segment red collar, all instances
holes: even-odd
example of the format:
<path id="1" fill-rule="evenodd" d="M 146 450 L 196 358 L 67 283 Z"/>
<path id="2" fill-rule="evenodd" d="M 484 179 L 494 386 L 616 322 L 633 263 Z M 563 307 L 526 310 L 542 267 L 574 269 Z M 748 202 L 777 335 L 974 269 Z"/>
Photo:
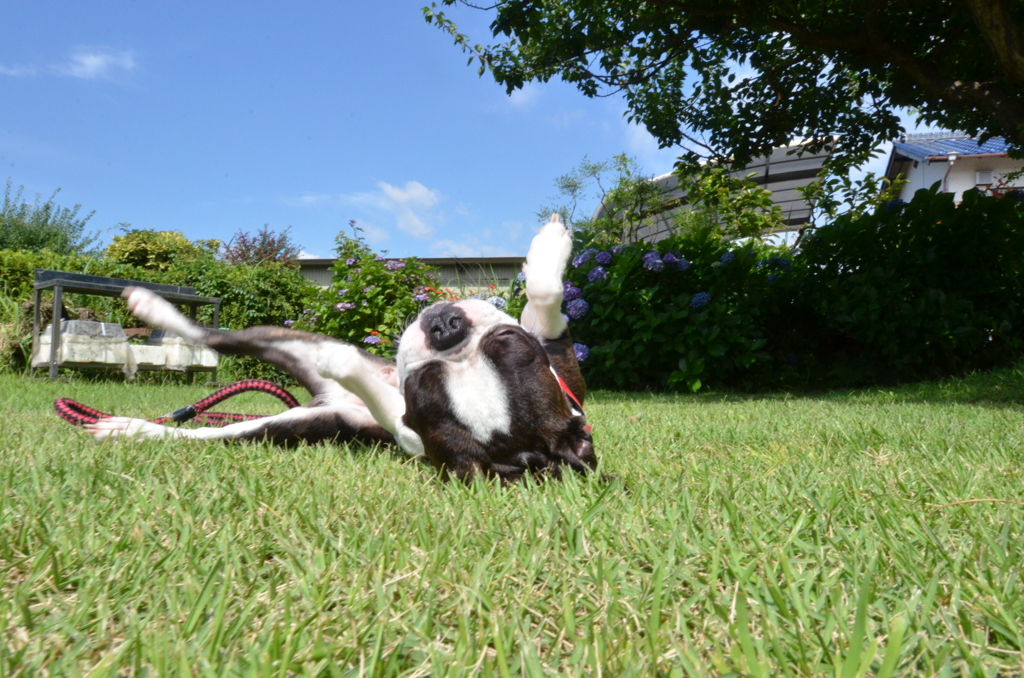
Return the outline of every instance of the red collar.
<path id="1" fill-rule="evenodd" d="M 581 403 L 562 378 L 552 368 L 552 372 L 556 378 L 561 389 L 576 406 L 580 416 L 583 416 L 583 408 Z M 585 429 L 589 434 L 593 428 L 589 425 L 585 425 Z"/>

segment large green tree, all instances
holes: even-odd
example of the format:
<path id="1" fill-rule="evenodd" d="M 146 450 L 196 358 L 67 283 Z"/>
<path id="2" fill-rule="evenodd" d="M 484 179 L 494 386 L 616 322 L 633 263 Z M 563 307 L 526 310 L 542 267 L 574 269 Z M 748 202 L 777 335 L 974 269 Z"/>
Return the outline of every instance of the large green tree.
<path id="1" fill-rule="evenodd" d="M 620 92 L 626 97 L 629 118 L 646 126 L 663 146 L 681 145 L 692 157 L 730 157 L 739 165 L 797 136 L 812 139 L 816 148 L 833 144 L 835 169 L 862 162 L 879 142 L 897 137 L 902 130 L 899 109 L 911 109 L 925 122 L 988 136 L 1005 136 L 1019 153 L 1024 145 L 1024 0 L 501 0 L 487 9 L 496 13 L 491 27 L 496 43 L 488 46 L 475 45 L 436 4 L 424 9 L 426 18 L 444 29 L 510 92 L 528 82 L 561 77 L 590 97 Z M 475 4 L 458 0 L 441 0 L 441 5 Z"/>

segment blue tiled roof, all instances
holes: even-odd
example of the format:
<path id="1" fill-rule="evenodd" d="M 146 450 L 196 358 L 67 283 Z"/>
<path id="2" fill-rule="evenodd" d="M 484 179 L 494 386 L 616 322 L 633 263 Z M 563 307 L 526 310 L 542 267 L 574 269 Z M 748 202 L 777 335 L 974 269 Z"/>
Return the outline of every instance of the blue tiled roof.
<path id="1" fill-rule="evenodd" d="M 951 153 L 955 153 L 959 156 L 965 156 L 983 154 L 999 154 L 1008 152 L 1010 145 L 1003 137 L 993 137 L 979 145 L 976 139 L 961 138 L 957 139 L 911 140 L 894 142 L 894 151 L 899 154 L 920 161 L 937 156 L 944 157 Z"/>

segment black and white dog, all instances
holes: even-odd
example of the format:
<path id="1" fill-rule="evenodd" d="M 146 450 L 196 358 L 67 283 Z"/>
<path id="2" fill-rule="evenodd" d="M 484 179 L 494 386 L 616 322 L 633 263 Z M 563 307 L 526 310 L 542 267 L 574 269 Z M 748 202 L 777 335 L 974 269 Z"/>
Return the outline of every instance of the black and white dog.
<path id="1" fill-rule="evenodd" d="M 227 331 L 199 327 L 154 293 L 137 287 L 124 290 L 131 312 L 149 325 L 165 328 L 224 354 L 255 356 L 286 371 L 314 396 L 310 404 L 273 416 L 216 428 L 171 428 L 132 418 L 112 417 L 86 427 L 99 442 L 117 436 L 142 438 L 179 437 L 234 440 L 269 440 L 280 443 L 359 440 L 369 442 L 395 442 L 409 455 L 424 455 L 442 472 L 466 480 L 481 475 L 513 482 L 530 473 L 559 477 L 564 467 L 584 473 L 597 467 L 592 438 L 582 409 L 585 387 L 561 307 L 563 296 L 562 277 L 571 252 L 571 236 L 555 214 L 532 241 L 524 268 L 527 303 L 519 322 L 482 300 L 469 300 L 431 304 L 402 334 L 395 363 L 329 337 L 275 327 Z"/>

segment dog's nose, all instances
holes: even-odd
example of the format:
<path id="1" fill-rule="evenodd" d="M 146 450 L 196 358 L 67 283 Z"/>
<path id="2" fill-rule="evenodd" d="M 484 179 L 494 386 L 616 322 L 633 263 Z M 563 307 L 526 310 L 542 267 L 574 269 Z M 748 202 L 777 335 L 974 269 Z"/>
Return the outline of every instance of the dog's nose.
<path id="1" fill-rule="evenodd" d="M 468 335 L 469 325 L 467 317 L 463 310 L 452 304 L 432 308 L 425 312 L 420 321 L 430 347 L 436 351 L 443 351 L 458 345 Z"/>

